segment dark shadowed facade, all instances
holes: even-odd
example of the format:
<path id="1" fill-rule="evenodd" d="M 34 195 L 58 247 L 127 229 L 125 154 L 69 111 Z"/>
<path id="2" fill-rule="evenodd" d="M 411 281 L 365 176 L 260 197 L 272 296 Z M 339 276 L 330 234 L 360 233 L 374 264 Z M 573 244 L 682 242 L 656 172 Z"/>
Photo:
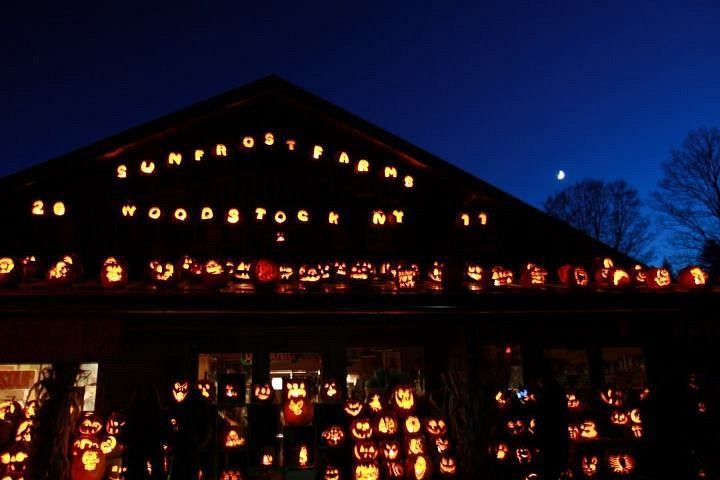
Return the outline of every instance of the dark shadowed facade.
<path id="1" fill-rule="evenodd" d="M 56 362 L 80 362 L 89 374 L 78 384 L 87 410 L 97 411 L 104 423 L 113 412 L 123 413 L 127 425 L 113 436 L 127 448 L 103 453 L 102 476 L 97 470 L 81 478 L 197 478 L 248 479 L 499 478 L 716 478 L 717 378 L 712 349 L 718 336 L 718 296 L 700 269 L 686 269 L 672 281 L 665 271 L 645 267 L 445 162 L 273 76 L 0 180 L 0 242 L 1 400 L 24 401 L 42 366 Z M 114 433 L 108 424 L 86 435 L 101 442 Z M 3 449 L 18 448 L 23 439 L 6 438 Z"/>

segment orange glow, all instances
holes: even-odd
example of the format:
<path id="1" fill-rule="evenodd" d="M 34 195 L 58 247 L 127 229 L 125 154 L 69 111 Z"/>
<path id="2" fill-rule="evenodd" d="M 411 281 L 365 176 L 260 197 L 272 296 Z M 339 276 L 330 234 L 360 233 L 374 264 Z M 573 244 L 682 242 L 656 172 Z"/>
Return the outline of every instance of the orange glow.
<path id="1" fill-rule="evenodd" d="M 9 274 L 13 271 L 15 267 L 15 263 L 13 259 L 9 257 L 2 257 L 0 260 L 0 275 L 5 275 Z"/>
<path id="2" fill-rule="evenodd" d="M 392 396 L 393 406 L 398 410 L 405 413 L 414 411 L 415 405 L 415 395 L 413 390 L 411 387 L 403 386 L 398 386 L 393 391 Z"/>
<path id="3" fill-rule="evenodd" d="M 217 144 L 215 147 L 215 155 L 219 157 L 226 157 L 227 155 L 227 149 L 226 145 L 222 144 Z"/>
<path id="4" fill-rule="evenodd" d="M 342 427 L 336 425 L 329 427 L 322 432 L 321 437 L 329 446 L 337 446 L 343 443 L 345 438 L 345 434 Z"/>
<path id="5" fill-rule="evenodd" d="M 403 224 L 404 211 L 400 210 L 393 210 L 392 214 L 395 218 L 395 223 L 399 224 Z"/>
<path id="6" fill-rule="evenodd" d="M 501 266 L 494 266 L 491 270 L 491 279 L 493 287 L 499 287 L 508 286 L 512 284 L 514 275 L 513 276 L 513 272 Z"/>
<path id="7" fill-rule="evenodd" d="M 137 208 L 135 205 L 131 204 L 124 204 L 121 209 L 123 217 L 134 217 Z"/>
<path id="8" fill-rule="evenodd" d="M 148 211 L 148 217 L 151 219 L 156 220 L 160 218 L 161 216 L 161 209 L 156 206 L 152 206 Z"/>
<path id="9" fill-rule="evenodd" d="M 246 439 L 235 427 L 231 427 L 227 432 L 225 436 L 224 445 L 227 448 L 235 448 L 243 446 L 246 444 Z"/>
<path id="10" fill-rule="evenodd" d="M 230 224 L 237 224 L 240 220 L 240 213 L 238 209 L 236 208 L 232 208 L 227 211 L 226 218 L 226 222 Z"/>
<path id="11" fill-rule="evenodd" d="M 122 179 L 128 178 L 127 177 L 127 166 L 123 164 L 116 166 L 116 177 Z"/>
<path id="12" fill-rule="evenodd" d="M 579 425 L 579 430 L 581 438 L 590 439 L 594 439 L 598 437 L 598 433 L 596 429 L 596 425 L 594 421 L 586 420 Z"/>
<path id="13" fill-rule="evenodd" d="M 343 164 L 348 164 L 351 162 L 347 153 L 343 151 L 344 152 L 340 152 L 338 159 L 338 163 Z"/>
<path id="14" fill-rule="evenodd" d="M 299 450 L 298 459 L 298 464 L 303 467 L 308 465 L 308 449 L 306 445 L 302 445 Z"/>
<path id="15" fill-rule="evenodd" d="M 172 152 L 168 154 L 168 159 L 167 161 L 168 165 L 174 165 L 178 166 L 181 165 L 182 161 L 182 153 Z"/>
<path id="16" fill-rule="evenodd" d="M 381 451 L 382 457 L 386 460 L 396 460 L 400 453 L 400 448 L 397 441 L 393 440 L 389 440 L 381 443 Z"/>
<path id="17" fill-rule="evenodd" d="M 386 166 L 384 169 L 384 177 L 387 178 L 397 178 L 398 175 L 396 167 L 392 166 Z"/>
<path id="18" fill-rule="evenodd" d="M 282 211 L 277 211 L 274 216 L 274 219 L 276 223 L 280 224 L 284 223 L 287 219 L 287 215 Z"/>
<path id="19" fill-rule="evenodd" d="M 362 440 L 368 439 L 372 437 L 373 431 L 373 427 L 371 422 L 368 418 L 362 419 L 355 418 L 351 423 L 350 431 L 352 435 L 355 439 Z"/>
<path id="20" fill-rule="evenodd" d="M 354 471 L 354 480 L 379 480 L 380 474 L 379 467 L 375 463 L 369 462 L 364 462 L 355 466 Z"/>
<path id="21" fill-rule="evenodd" d="M 369 172 L 370 167 L 370 163 L 366 159 L 362 159 L 357 162 L 356 167 L 355 169 L 357 173 L 365 173 Z"/>
<path id="22" fill-rule="evenodd" d="M 202 161 L 202 158 L 203 160 L 205 154 L 204 150 L 200 149 L 196 149 L 194 152 L 194 160 L 197 162 Z"/>
<path id="23" fill-rule="evenodd" d="M 414 179 L 412 176 L 408 175 L 407 174 L 404 178 L 404 187 L 409 189 L 414 187 Z"/>
<path id="24" fill-rule="evenodd" d="M 146 175 L 150 175 L 154 173 L 156 167 L 154 162 L 149 160 L 143 160 L 140 165 L 140 169 L 141 173 Z"/>
<path id="25" fill-rule="evenodd" d="M 370 400 L 368 402 L 368 406 L 372 412 L 377 413 L 381 411 L 382 409 L 382 404 L 380 395 L 377 393 L 375 393 L 370 396 Z"/>
<path id="26" fill-rule="evenodd" d="M 580 408 L 580 401 L 577 397 L 575 393 L 571 392 L 567 393 L 566 392 L 567 403 L 567 407 L 571 410 L 575 410 Z"/>
<path id="27" fill-rule="evenodd" d="M 598 472 L 598 457 L 594 455 L 589 456 L 584 454 L 581 459 L 581 465 L 582 473 L 587 477 L 591 477 L 595 476 Z"/>
<path id="28" fill-rule="evenodd" d="M 267 214 L 267 209 L 260 207 L 255 208 L 256 220 L 263 220 L 266 214 Z"/>
<path id="29" fill-rule="evenodd" d="M 329 224 L 338 225 L 339 223 L 339 218 L 340 218 L 338 213 L 333 211 L 330 211 L 328 215 L 328 222 Z"/>
<path id="30" fill-rule="evenodd" d="M 423 480 L 429 478 L 432 474 L 432 467 L 427 456 L 422 455 L 418 455 L 409 457 L 407 461 L 408 465 L 408 473 L 414 475 L 410 478 L 417 480 Z"/>
<path id="31" fill-rule="evenodd" d="M 385 213 L 381 210 L 375 210 L 372 214 L 372 223 L 375 225 L 384 225 L 386 222 L 386 217 Z"/>
<path id="32" fill-rule="evenodd" d="M 272 466 L 274 462 L 274 458 L 272 454 L 268 453 L 264 453 L 262 456 L 261 462 L 263 466 Z"/>
<path id="33" fill-rule="evenodd" d="M 346 414 L 352 417 L 357 417 L 362 411 L 364 407 L 363 403 L 358 400 L 354 399 L 348 399 L 345 403 L 343 409 Z"/>
<path id="34" fill-rule="evenodd" d="M 34 200 L 32 204 L 32 214 L 35 215 L 44 215 L 44 202 L 41 200 Z"/>
<path id="35" fill-rule="evenodd" d="M 270 146 L 274 145 L 275 141 L 275 138 L 273 134 L 274 133 L 268 132 L 264 135 L 264 141 L 265 145 Z"/>
<path id="36" fill-rule="evenodd" d="M 507 459 L 509 455 L 509 447 L 504 443 L 499 443 L 495 448 L 495 458 L 499 461 L 503 461 Z"/>
<path id="37" fill-rule="evenodd" d="M 421 427 L 421 423 L 417 416 L 411 415 L 406 418 L 404 423 L 405 431 L 409 434 L 415 434 L 420 432 Z"/>
<path id="38" fill-rule="evenodd" d="M 425 419 L 425 430 L 428 435 L 436 437 L 445 435 L 447 432 L 447 425 L 444 419 L 440 418 L 434 418 L 430 417 Z"/>
<path id="39" fill-rule="evenodd" d="M 178 403 L 183 402 L 186 398 L 189 392 L 189 384 L 186 380 L 181 382 L 175 382 L 172 391 L 172 395 L 174 400 Z"/>
<path id="40" fill-rule="evenodd" d="M 461 213 L 460 216 L 460 220 L 463 226 L 469 226 L 470 222 L 470 218 L 469 214 L 465 213 Z"/>
<path id="41" fill-rule="evenodd" d="M 395 435 L 398 431 L 398 426 L 397 421 L 395 417 L 389 416 L 379 416 L 377 423 L 377 430 L 379 434 L 387 436 L 391 436 Z"/>
<path id="42" fill-rule="evenodd" d="M 244 148 L 250 149 L 254 148 L 255 144 L 255 139 L 251 136 L 244 136 L 242 140 L 242 144 Z"/>
<path id="43" fill-rule="evenodd" d="M 444 456 L 440 458 L 439 470 L 441 475 L 451 476 L 456 474 L 456 463 L 454 458 Z"/>
<path id="44" fill-rule="evenodd" d="M 212 208 L 210 207 L 203 207 L 201 211 L 201 220 L 209 220 L 213 218 L 214 217 L 214 213 Z"/>
<path id="45" fill-rule="evenodd" d="M 612 282 L 614 286 L 619 287 L 626 286 L 630 284 L 631 280 L 627 272 L 623 270 L 619 269 L 612 269 Z"/>
<path id="46" fill-rule="evenodd" d="M 447 438 L 437 437 L 435 439 L 435 445 L 436 449 L 439 454 L 442 454 L 448 451 L 450 446 L 450 442 Z"/>
<path id="47" fill-rule="evenodd" d="M 175 220 L 182 222 L 186 221 L 188 217 L 188 215 L 187 211 L 183 208 L 177 208 L 174 212 L 173 216 Z"/>
<path id="48" fill-rule="evenodd" d="M 480 212 L 478 215 L 478 220 L 479 218 L 480 225 L 486 225 L 488 220 L 488 215 L 484 212 Z"/>
<path id="49" fill-rule="evenodd" d="M 309 214 L 307 210 L 302 209 L 297 211 L 297 217 L 299 221 L 304 223 L 309 221 Z"/>
<path id="50" fill-rule="evenodd" d="M 360 441 L 355 444 L 353 448 L 353 455 L 356 460 L 361 461 L 368 461 L 375 460 L 378 456 L 379 452 L 374 442 L 370 441 Z"/>
<path id="51" fill-rule="evenodd" d="M 319 145 L 315 145 L 313 148 L 313 158 L 317 160 L 320 159 L 323 154 L 323 147 Z"/>
<path id="52" fill-rule="evenodd" d="M 608 465 L 612 473 L 615 473 L 621 475 L 625 475 L 629 474 L 633 471 L 635 466 L 635 462 L 634 458 L 630 455 L 625 453 L 610 455 L 608 458 Z"/>
<path id="53" fill-rule="evenodd" d="M 419 455 L 425 453 L 425 442 L 424 437 L 411 437 L 406 440 L 407 444 L 406 445 L 406 450 L 408 455 Z"/>
<path id="54" fill-rule="evenodd" d="M 295 140 L 286 140 L 286 142 L 285 142 L 287 146 L 289 151 L 293 151 L 295 150 L 296 142 Z"/>

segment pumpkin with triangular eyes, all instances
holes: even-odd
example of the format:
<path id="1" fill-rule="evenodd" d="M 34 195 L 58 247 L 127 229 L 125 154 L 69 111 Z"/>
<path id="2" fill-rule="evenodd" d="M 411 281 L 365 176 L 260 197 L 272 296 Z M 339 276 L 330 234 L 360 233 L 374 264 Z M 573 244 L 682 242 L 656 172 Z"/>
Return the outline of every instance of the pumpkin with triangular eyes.
<path id="1" fill-rule="evenodd" d="M 356 461 L 372 461 L 376 460 L 379 454 L 378 448 L 374 441 L 368 440 L 364 440 L 362 441 L 356 442 L 353 448 L 353 455 Z"/>
<path id="2" fill-rule="evenodd" d="M 380 443 L 380 454 L 384 460 L 390 461 L 397 460 L 400 456 L 400 446 L 398 440 L 387 440 Z"/>
<path id="3" fill-rule="evenodd" d="M 329 403 L 341 401 L 342 397 L 342 392 L 336 380 L 332 379 L 327 379 L 321 383 L 320 390 L 320 396 L 322 400 Z"/>

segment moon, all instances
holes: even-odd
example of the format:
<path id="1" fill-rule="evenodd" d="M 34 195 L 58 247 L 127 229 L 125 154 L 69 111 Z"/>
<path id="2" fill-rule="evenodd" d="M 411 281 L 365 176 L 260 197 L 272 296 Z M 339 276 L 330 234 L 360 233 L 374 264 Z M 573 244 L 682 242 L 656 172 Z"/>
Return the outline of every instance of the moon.
<path id="1" fill-rule="evenodd" d="M 566 176 L 565 172 L 563 170 L 559 170 L 556 175 L 557 180 L 560 181 L 564 180 Z"/>

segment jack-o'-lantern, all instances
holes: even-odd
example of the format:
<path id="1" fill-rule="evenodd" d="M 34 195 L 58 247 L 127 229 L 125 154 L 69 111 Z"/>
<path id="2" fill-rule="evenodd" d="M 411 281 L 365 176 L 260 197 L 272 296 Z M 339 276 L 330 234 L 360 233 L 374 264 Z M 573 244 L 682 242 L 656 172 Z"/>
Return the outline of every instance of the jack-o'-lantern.
<path id="1" fill-rule="evenodd" d="M 24 417 L 24 412 L 22 407 L 20 403 L 16 401 L 12 400 L 7 400 L 0 403 L 0 420 L 10 421 L 8 422 L 16 423 Z"/>
<path id="2" fill-rule="evenodd" d="M 418 455 L 427 453 L 426 446 L 425 438 L 422 436 L 411 436 L 405 438 L 405 451 L 406 455 Z"/>
<path id="3" fill-rule="evenodd" d="M 274 450 L 269 448 L 265 448 L 261 451 L 260 458 L 260 465 L 263 467 L 272 467 L 275 463 L 275 455 Z"/>
<path id="4" fill-rule="evenodd" d="M 439 472 L 441 476 L 454 476 L 457 471 L 457 467 L 455 459 L 452 457 L 445 456 L 441 456 L 439 463 Z"/>
<path id="5" fill-rule="evenodd" d="M 190 390 L 190 383 L 185 380 L 180 380 L 175 382 L 174 383 L 171 392 L 172 399 L 177 403 L 181 403 L 184 402 L 188 395 Z"/>
<path id="6" fill-rule="evenodd" d="M 530 449 L 526 447 L 519 447 L 515 449 L 515 458 L 518 464 L 527 464 L 532 462 L 533 457 L 532 453 Z"/>
<path id="7" fill-rule="evenodd" d="M 598 435 L 597 427 L 595 422 L 591 420 L 585 420 L 578 425 L 580 437 L 584 439 L 597 439 Z"/>
<path id="8" fill-rule="evenodd" d="M 635 424 L 642 424 L 642 419 L 641 410 L 638 408 L 634 408 L 629 411 L 628 415 L 631 422 Z"/>
<path id="9" fill-rule="evenodd" d="M 309 447 L 305 444 L 301 444 L 296 448 L 297 453 L 296 457 L 297 461 L 297 466 L 302 468 L 306 468 L 311 467 L 313 463 L 313 459 L 311 457 L 311 452 Z"/>
<path id="10" fill-rule="evenodd" d="M 521 282 L 524 288 L 531 288 L 540 287 L 545 285 L 548 272 L 544 267 L 533 263 L 527 263 L 521 275 Z"/>
<path id="11" fill-rule="evenodd" d="M 388 440 L 380 443 L 380 453 L 383 459 L 388 461 L 392 461 L 398 459 L 400 455 L 400 446 L 397 440 Z"/>
<path id="12" fill-rule="evenodd" d="M 509 403 L 509 399 L 507 394 L 501 390 L 496 393 L 495 398 L 495 403 L 498 408 L 501 409 L 505 408 L 508 404 Z"/>
<path id="13" fill-rule="evenodd" d="M 209 402 L 213 397 L 214 391 L 214 387 L 212 382 L 205 380 L 199 380 L 196 385 L 199 396 Z"/>
<path id="14" fill-rule="evenodd" d="M 356 261 L 352 266 L 350 270 L 350 279 L 357 282 L 364 282 L 372 279 L 372 278 L 375 273 L 375 268 L 373 264 L 369 262 L 363 261 Z"/>
<path id="15" fill-rule="evenodd" d="M 447 424 L 444 419 L 436 417 L 427 417 L 424 422 L 425 428 L 425 432 L 432 437 L 443 436 L 447 433 Z"/>
<path id="16" fill-rule="evenodd" d="M 610 268 L 608 275 L 609 286 L 615 288 L 622 288 L 630 286 L 633 283 L 629 275 L 625 270 L 617 268 Z"/>
<path id="17" fill-rule="evenodd" d="M 510 450 L 507 444 L 503 443 L 499 443 L 495 445 L 493 451 L 495 459 L 501 462 L 505 461 L 509 458 Z"/>
<path id="18" fill-rule="evenodd" d="M 574 392 L 570 392 L 566 393 L 567 404 L 567 408 L 570 410 L 576 410 L 580 408 L 580 401 L 577 396 Z"/>
<path id="19" fill-rule="evenodd" d="M 377 464 L 373 462 L 363 462 L 356 464 L 353 471 L 354 475 L 354 480 L 378 480 L 380 477 L 380 470 Z"/>
<path id="20" fill-rule="evenodd" d="M 611 270 L 615 267 L 614 262 L 611 258 L 607 257 L 601 258 L 599 257 L 594 260 L 593 264 L 594 270 L 595 280 L 597 284 L 606 286 L 612 282 Z"/>
<path id="21" fill-rule="evenodd" d="M 493 266 L 490 272 L 490 276 L 489 280 L 492 287 L 505 287 L 511 285 L 513 281 L 514 275 L 512 271 L 502 266 Z"/>
<path id="22" fill-rule="evenodd" d="M 568 427 L 568 436 L 570 440 L 578 440 L 580 437 L 580 429 L 578 425 L 576 424 L 569 424 Z"/>
<path id="23" fill-rule="evenodd" d="M 373 434 L 373 428 L 372 423 L 369 419 L 365 418 L 354 418 L 350 424 L 350 430 L 351 434 L 355 439 L 360 440 L 370 439 Z"/>
<path id="24" fill-rule="evenodd" d="M 589 277 L 587 272 L 584 267 L 568 264 L 564 264 L 558 268 L 557 274 L 562 284 L 568 287 L 586 287 L 589 283 Z"/>
<path id="25" fill-rule="evenodd" d="M 181 275 L 186 278 L 192 278 L 196 276 L 197 269 L 195 267 L 197 262 L 192 256 L 186 255 L 181 259 L 180 264 Z"/>
<path id="26" fill-rule="evenodd" d="M 313 404 L 308 396 L 308 390 L 305 382 L 292 380 L 285 383 L 285 400 L 283 406 L 283 414 L 284 420 L 287 425 L 296 426 L 308 424 L 312 421 L 314 410 Z"/>
<path id="27" fill-rule="evenodd" d="M 323 401 L 328 402 L 339 402 L 342 398 L 342 393 L 335 379 L 329 379 L 322 382 L 320 388 L 320 396 Z"/>
<path id="28" fill-rule="evenodd" d="M 653 289 L 665 289 L 671 285 L 671 278 L 670 273 L 667 269 L 663 268 L 653 268 L 646 271 L 646 284 L 648 288 Z"/>
<path id="29" fill-rule="evenodd" d="M 368 395 L 366 406 L 367 409 L 374 414 L 379 414 L 383 409 L 383 403 L 382 395 L 378 392 L 373 392 Z"/>
<path id="30" fill-rule="evenodd" d="M 512 436 L 516 436 L 524 434 L 526 431 L 526 426 L 524 420 L 520 419 L 511 419 L 506 422 L 506 431 Z"/>
<path id="31" fill-rule="evenodd" d="M 149 264 L 149 269 L 150 281 L 155 288 L 164 288 L 172 286 L 177 282 L 178 274 L 174 264 L 170 262 L 162 262 L 158 260 L 152 260 Z"/>
<path id="32" fill-rule="evenodd" d="M 35 417 L 37 412 L 38 407 L 38 403 L 37 400 L 28 400 L 23 408 L 23 413 L 26 418 L 31 419 Z"/>
<path id="33" fill-rule="evenodd" d="M 362 441 L 356 442 L 353 448 L 353 457 L 358 461 L 372 461 L 376 460 L 379 454 L 378 448 L 374 442 L 369 440 Z"/>
<path id="34" fill-rule="evenodd" d="M 394 416 L 388 415 L 382 415 L 377 418 L 375 426 L 375 430 L 379 436 L 387 437 L 396 435 L 399 429 L 397 420 Z"/>
<path id="35" fill-rule="evenodd" d="M 619 410 L 615 410 L 610 413 L 610 422 L 615 425 L 623 426 L 629 424 L 629 419 L 628 415 L 624 412 Z"/>
<path id="36" fill-rule="evenodd" d="M 429 267 L 427 276 L 430 283 L 430 288 L 441 288 L 444 279 L 445 269 L 445 265 L 440 262 L 436 261 Z"/>
<path id="37" fill-rule="evenodd" d="M 16 430 L 15 439 L 16 441 L 21 442 L 28 444 L 32 441 L 33 419 L 26 419 L 21 421 L 20 422 Z"/>
<path id="38" fill-rule="evenodd" d="M 77 428 L 78 432 L 82 435 L 97 435 L 102 431 L 104 426 L 101 417 L 93 412 L 84 412 L 83 416 L 80 418 L 79 423 Z"/>
<path id="39" fill-rule="evenodd" d="M 638 439 L 643 438 L 643 426 L 639 424 L 633 424 L 631 427 L 631 431 L 634 437 Z"/>
<path id="40" fill-rule="evenodd" d="M 413 435 L 419 433 L 422 427 L 421 422 L 418 417 L 413 415 L 410 415 L 405 418 L 405 420 L 403 424 L 404 432 L 409 435 Z"/>
<path id="41" fill-rule="evenodd" d="M 610 471 L 615 474 L 622 475 L 628 475 L 633 472 L 635 465 L 635 459 L 630 454 L 624 453 L 618 453 L 616 454 L 610 454 L 608 457 L 608 466 Z"/>
<path id="42" fill-rule="evenodd" d="M 344 442 L 345 436 L 344 430 L 339 425 L 334 425 L 327 428 L 321 433 L 321 437 L 326 444 L 331 447 L 335 447 L 340 445 Z"/>
<path id="43" fill-rule="evenodd" d="M 435 437 L 434 440 L 435 448 L 438 454 L 442 454 L 448 451 L 450 447 L 450 444 L 449 439 L 441 437 Z"/>
<path id="44" fill-rule="evenodd" d="M 473 263 L 465 263 L 463 276 L 467 287 L 471 290 L 480 290 L 482 287 L 485 280 L 485 273 L 483 269 L 479 264 Z"/>
<path id="45" fill-rule="evenodd" d="M 274 398 L 274 393 L 273 389 L 271 385 L 267 383 L 261 384 L 255 384 L 253 387 L 253 401 L 256 403 L 271 403 Z"/>
<path id="46" fill-rule="evenodd" d="M 429 457 L 425 455 L 412 455 L 407 458 L 406 463 L 406 477 L 415 480 L 425 480 L 431 478 L 433 473 L 433 468 Z"/>
<path id="47" fill-rule="evenodd" d="M 220 480 L 243 480 L 243 477 L 241 471 L 237 470 L 223 470 L 220 477 Z"/>
<path id="48" fill-rule="evenodd" d="M 624 402 L 624 395 L 623 391 L 617 388 L 610 387 L 603 389 L 600 393 L 600 400 L 605 404 L 614 407 L 622 407 Z"/>
<path id="49" fill-rule="evenodd" d="M 3 480 L 6 478 L 17 479 L 23 479 L 27 468 L 27 463 L 29 456 L 28 445 L 18 442 L 14 442 L 7 449 L 0 453 L 0 465 L 2 466 Z"/>
<path id="50" fill-rule="evenodd" d="M 203 273 L 202 278 L 203 284 L 210 288 L 220 288 L 225 286 L 228 281 L 228 275 L 226 269 L 221 262 L 211 259 L 206 262 L 203 267 Z"/>
<path id="51" fill-rule="evenodd" d="M 599 461 L 597 456 L 593 455 L 583 455 L 581 458 L 581 470 L 583 475 L 587 477 L 594 477 L 598 472 L 598 465 Z"/>
<path id="52" fill-rule="evenodd" d="M 300 266 L 298 270 L 298 278 L 301 284 L 301 285 L 310 286 L 318 283 L 322 280 L 323 266 L 314 264 L 310 265 L 305 264 Z"/>
<path id="53" fill-rule="evenodd" d="M 243 403 L 245 399 L 245 385 L 246 377 L 242 374 L 224 374 L 219 377 L 218 382 L 218 394 L 222 402 L 235 403 Z"/>
<path id="54" fill-rule="evenodd" d="M 112 412 L 109 416 L 106 425 L 106 432 L 111 435 L 121 435 L 125 426 L 126 422 L 125 417 L 121 414 L 117 412 Z"/>
<path id="55" fill-rule="evenodd" d="M 414 412 L 416 406 L 415 393 L 411 386 L 401 385 L 394 388 L 392 392 L 392 398 L 391 400 L 393 408 L 398 414 L 406 414 Z"/>
<path id="56" fill-rule="evenodd" d="M 122 458 L 115 458 L 107 461 L 108 467 L 106 468 L 107 476 L 107 480 L 123 480 L 127 471 L 127 467 L 122 465 Z"/>
<path id="57" fill-rule="evenodd" d="M 322 480 L 341 480 L 341 472 L 339 468 L 335 466 L 331 465 L 326 465 L 323 475 Z"/>
<path id="58" fill-rule="evenodd" d="M 71 478 L 74 480 L 99 480 L 103 477 L 105 470 L 105 456 L 98 442 L 92 437 L 81 437 L 73 443 L 72 451 L 71 472 Z"/>
<path id="59" fill-rule="evenodd" d="M 391 479 L 400 479 L 405 478 L 405 467 L 401 462 L 397 461 L 386 461 L 385 464 L 385 468 L 386 478 Z"/>
<path id="60" fill-rule="evenodd" d="M 16 266 L 15 262 L 12 258 L 8 257 L 2 257 L 0 260 L 0 286 L 11 286 L 16 284 L 19 280 L 19 270 Z"/>
<path id="61" fill-rule="evenodd" d="M 709 274 L 698 266 L 689 266 L 679 271 L 677 280 L 680 286 L 685 289 L 698 289 L 705 288 L 708 284 Z"/>
<path id="62" fill-rule="evenodd" d="M 224 448 L 229 449 L 236 449 L 245 446 L 247 442 L 245 435 L 243 431 L 239 426 L 227 424 L 222 430 L 221 443 Z"/>
<path id="63" fill-rule="evenodd" d="M 642 286 L 646 284 L 646 272 L 642 265 L 637 264 L 633 266 L 633 283 L 639 286 Z"/>
<path id="64" fill-rule="evenodd" d="M 123 448 L 122 444 L 118 443 L 117 438 L 113 435 L 106 435 L 100 442 L 100 447 L 103 453 L 108 457 L 115 457 L 119 456 Z"/>
<path id="65" fill-rule="evenodd" d="M 347 263 L 343 261 L 334 261 L 331 266 L 331 277 L 333 281 L 343 281 L 347 278 L 348 272 Z"/>
<path id="66" fill-rule="evenodd" d="M 364 409 L 364 405 L 361 401 L 356 399 L 350 398 L 344 403 L 343 409 L 346 414 L 351 417 L 358 417 L 362 413 Z"/>
<path id="67" fill-rule="evenodd" d="M 255 262 L 253 266 L 254 277 L 256 282 L 261 285 L 264 284 L 268 284 L 276 281 L 279 276 L 279 270 L 277 264 L 276 264 L 270 260 L 264 259 L 260 259 Z"/>
<path id="68" fill-rule="evenodd" d="M 253 275 L 253 263 L 245 259 L 241 259 L 231 263 L 232 267 L 228 270 L 228 263 L 226 263 L 226 268 L 230 277 L 233 282 L 244 283 L 251 282 Z"/>
<path id="69" fill-rule="evenodd" d="M 53 263 L 49 269 L 46 276 L 49 285 L 55 287 L 63 287 L 71 285 L 76 280 L 79 275 L 79 265 L 76 259 L 69 255 L 65 255 L 59 260 Z"/>
<path id="70" fill-rule="evenodd" d="M 118 288 L 127 285 L 128 279 L 128 272 L 126 264 L 114 257 L 109 257 L 103 262 L 100 273 L 100 282 L 102 287 L 107 288 Z"/>
<path id="71" fill-rule="evenodd" d="M 393 275 L 396 285 L 399 290 L 414 290 L 417 286 L 419 275 L 419 267 L 414 264 L 409 265 L 399 265 L 394 271 L 394 275 Z"/>

